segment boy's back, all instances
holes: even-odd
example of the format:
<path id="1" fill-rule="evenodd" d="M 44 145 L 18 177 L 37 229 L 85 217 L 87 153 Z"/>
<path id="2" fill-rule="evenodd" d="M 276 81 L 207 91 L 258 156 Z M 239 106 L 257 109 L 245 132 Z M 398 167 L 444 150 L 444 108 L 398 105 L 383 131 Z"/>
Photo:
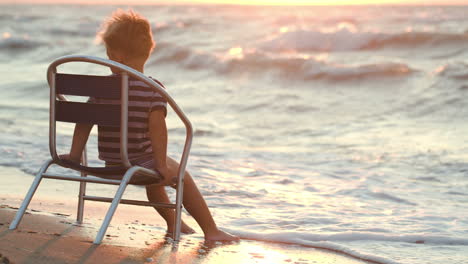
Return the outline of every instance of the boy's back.
<path id="1" fill-rule="evenodd" d="M 149 88 L 149 86 L 140 81 L 130 79 L 129 83 L 128 120 L 128 154 L 129 160 L 138 163 L 138 161 L 152 159 L 152 155 L 151 142 L 149 136 L 148 120 L 151 112 L 156 111 L 162 111 L 166 117 L 167 111 L 167 101 L 158 93 Z M 116 165 L 121 164 L 120 151 L 120 129 L 115 127 L 98 126 L 98 140 L 99 158 L 108 164 Z M 94 103 L 107 104 L 120 104 L 120 100 L 102 99 L 93 97 L 90 101 Z M 152 79 L 155 81 L 164 87 L 159 81 Z"/>

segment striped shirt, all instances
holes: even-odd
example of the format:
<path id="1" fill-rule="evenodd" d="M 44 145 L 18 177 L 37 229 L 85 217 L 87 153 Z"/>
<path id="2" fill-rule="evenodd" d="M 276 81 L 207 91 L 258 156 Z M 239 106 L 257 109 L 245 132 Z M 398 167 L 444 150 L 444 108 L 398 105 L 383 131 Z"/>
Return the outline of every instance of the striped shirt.
<path id="1" fill-rule="evenodd" d="M 160 94 L 153 90 L 146 84 L 140 81 L 129 79 L 128 123 L 128 154 L 129 160 L 134 162 L 153 153 L 150 139 L 148 126 L 149 122 L 149 116 L 151 112 L 158 110 L 164 111 L 164 115 L 167 115 L 167 102 Z M 111 163 L 121 163 L 120 152 L 120 127 L 114 127 L 98 126 L 98 141 L 99 159 Z M 102 104 L 116 104 L 120 105 L 120 100 L 105 99 L 99 98 L 91 98 L 90 102 Z M 164 87 L 160 82 L 152 78 L 157 83 Z"/>

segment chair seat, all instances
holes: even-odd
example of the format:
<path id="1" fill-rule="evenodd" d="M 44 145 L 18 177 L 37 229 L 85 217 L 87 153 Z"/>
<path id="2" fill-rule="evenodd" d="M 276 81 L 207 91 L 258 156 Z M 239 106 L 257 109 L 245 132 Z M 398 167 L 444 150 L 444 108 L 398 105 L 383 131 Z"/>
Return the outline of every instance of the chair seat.
<path id="1" fill-rule="evenodd" d="M 56 161 L 56 164 L 60 165 L 60 166 L 84 172 L 90 175 L 95 176 L 106 179 L 121 180 L 128 169 L 124 166 L 98 167 L 92 167 L 84 166 L 75 162 L 69 160 L 61 159 Z M 132 178 L 129 183 L 135 185 L 147 185 L 160 183 L 162 180 L 162 176 L 158 172 L 154 171 L 155 175 L 150 175 L 146 173 L 141 172 L 137 172 Z"/>

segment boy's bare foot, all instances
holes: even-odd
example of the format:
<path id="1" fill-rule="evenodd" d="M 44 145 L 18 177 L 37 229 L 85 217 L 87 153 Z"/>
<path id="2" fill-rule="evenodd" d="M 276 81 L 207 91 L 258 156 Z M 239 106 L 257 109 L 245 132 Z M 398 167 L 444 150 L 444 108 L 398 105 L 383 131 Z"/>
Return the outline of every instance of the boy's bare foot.
<path id="1" fill-rule="evenodd" d="M 181 232 L 181 233 L 188 234 L 192 234 L 196 233 L 194 229 L 193 229 L 189 226 L 183 222 L 182 221 Z"/>
<path id="2" fill-rule="evenodd" d="M 184 222 L 182 220 L 181 233 L 186 234 L 191 234 L 195 233 L 195 230 L 193 229 Z M 174 226 L 171 224 L 167 229 L 167 233 L 168 233 L 172 234 L 174 230 Z"/>
<path id="3" fill-rule="evenodd" d="M 218 229 L 217 231 L 212 234 L 205 234 L 205 240 L 210 241 L 239 241 L 240 239 L 239 237 L 228 233 L 220 230 Z"/>

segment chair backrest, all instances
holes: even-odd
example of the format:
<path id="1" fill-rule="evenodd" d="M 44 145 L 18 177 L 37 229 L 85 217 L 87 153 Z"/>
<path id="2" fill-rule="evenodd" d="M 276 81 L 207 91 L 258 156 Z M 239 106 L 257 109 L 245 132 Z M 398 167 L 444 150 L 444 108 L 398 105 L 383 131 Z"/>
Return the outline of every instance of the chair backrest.
<path id="1" fill-rule="evenodd" d="M 63 95 L 86 96 L 98 98 L 109 99 L 128 100 L 128 98 L 121 98 L 121 89 L 127 89 L 122 84 L 122 80 L 123 76 L 102 76 L 78 75 L 55 73 L 55 96 L 51 93 L 51 100 L 55 100 L 55 121 L 78 123 L 87 123 L 107 126 L 120 127 L 121 115 L 123 114 L 119 105 L 72 102 L 61 100 L 56 100 L 57 95 Z"/>
<path id="2" fill-rule="evenodd" d="M 53 149 L 52 152 L 56 153 L 56 121 L 64 122 L 94 124 L 103 126 L 120 127 L 121 140 L 120 144 L 121 150 L 121 160 L 126 167 L 130 167 L 126 145 L 127 141 L 128 129 L 127 125 L 128 121 L 128 74 L 124 71 L 122 74 L 106 76 L 84 75 L 57 73 L 52 74 L 53 81 L 51 86 L 50 99 L 50 120 L 51 124 L 50 135 L 50 141 Z M 92 98 L 120 100 L 120 105 L 116 104 L 100 104 L 89 102 L 78 102 L 68 101 L 65 95 L 80 96 L 84 96 Z"/>
<path id="3" fill-rule="evenodd" d="M 109 126 L 120 127 L 121 140 L 120 144 L 121 154 L 121 159 L 125 167 L 130 167 L 131 165 L 128 159 L 127 147 L 128 111 L 128 81 L 129 77 L 133 78 L 146 84 L 153 90 L 159 93 L 168 103 L 180 119 L 184 124 L 186 129 L 186 139 L 182 154 L 178 173 L 179 179 L 183 179 L 182 175 L 184 174 L 193 137 L 193 129 L 189 120 L 174 100 L 161 85 L 139 72 L 122 64 L 110 60 L 89 56 L 72 55 L 59 58 L 50 64 L 47 72 L 47 76 L 50 88 L 50 111 L 49 146 L 51 155 L 54 160 L 59 160 L 56 149 L 56 121 L 79 123 L 88 123 Z M 82 62 L 100 65 L 118 70 L 121 73 L 117 76 L 103 76 L 77 75 L 57 73 L 57 66 L 70 62 Z M 121 99 L 121 106 L 102 105 L 87 103 L 69 102 L 64 95 L 86 96 L 111 99 Z"/>

